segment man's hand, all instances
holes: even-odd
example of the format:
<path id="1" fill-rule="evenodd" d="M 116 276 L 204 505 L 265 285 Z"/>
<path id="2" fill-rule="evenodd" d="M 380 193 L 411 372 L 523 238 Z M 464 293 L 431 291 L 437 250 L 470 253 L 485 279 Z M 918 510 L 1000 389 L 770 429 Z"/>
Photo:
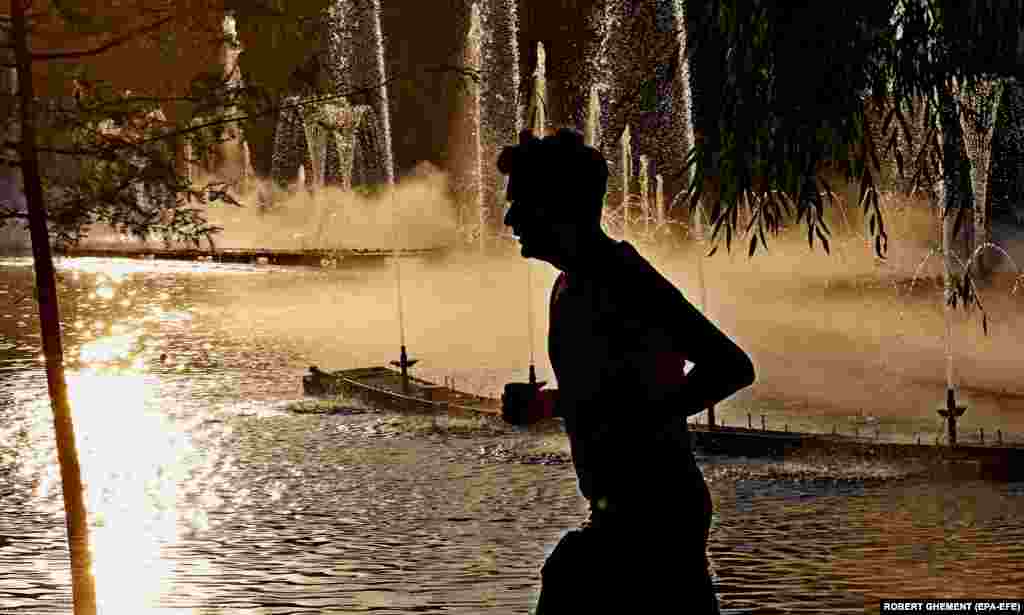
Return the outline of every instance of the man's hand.
<path id="1" fill-rule="evenodd" d="M 531 424 L 552 415 L 549 401 L 540 389 L 544 386 L 546 382 L 539 382 L 535 384 L 527 383 L 509 383 L 505 385 L 502 397 L 502 418 L 510 424 L 523 426 Z"/>

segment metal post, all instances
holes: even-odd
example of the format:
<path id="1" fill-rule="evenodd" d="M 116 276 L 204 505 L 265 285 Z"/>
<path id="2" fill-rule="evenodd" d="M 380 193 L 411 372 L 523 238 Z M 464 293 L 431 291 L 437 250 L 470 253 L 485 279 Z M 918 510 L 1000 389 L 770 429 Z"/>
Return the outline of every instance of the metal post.
<path id="1" fill-rule="evenodd" d="M 400 350 L 400 366 L 402 377 L 402 383 L 403 393 L 408 394 L 409 387 L 408 384 L 408 358 L 406 348 L 403 344 Z"/>
<path id="2" fill-rule="evenodd" d="M 752 417 L 751 413 L 749 413 L 747 414 L 748 418 L 748 429 L 752 429 Z"/>
<path id="3" fill-rule="evenodd" d="M 956 424 L 959 417 L 963 415 L 967 408 L 964 406 L 956 406 L 955 393 L 954 388 L 947 388 L 947 394 L 946 407 L 941 409 L 937 410 L 938 414 L 947 419 L 947 424 L 948 438 L 950 446 L 955 446 L 957 441 Z"/>
<path id="4" fill-rule="evenodd" d="M 762 431 L 765 431 L 766 429 L 766 418 L 764 414 L 762 414 L 761 417 L 762 427 Z"/>
<path id="5" fill-rule="evenodd" d="M 409 383 L 408 369 L 416 364 L 419 361 L 415 359 L 409 359 L 407 355 L 406 347 L 403 343 L 400 350 L 400 361 L 390 361 L 390 364 L 400 368 L 401 372 L 402 388 L 403 394 L 408 395 L 410 390 Z"/>

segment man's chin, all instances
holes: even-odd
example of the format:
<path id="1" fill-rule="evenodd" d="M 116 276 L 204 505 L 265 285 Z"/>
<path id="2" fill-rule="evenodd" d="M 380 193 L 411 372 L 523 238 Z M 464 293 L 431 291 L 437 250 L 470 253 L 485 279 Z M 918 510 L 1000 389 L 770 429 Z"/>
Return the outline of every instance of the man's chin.
<path id="1" fill-rule="evenodd" d="M 521 246 L 520 253 L 523 258 L 533 259 L 545 262 L 551 262 L 550 259 L 541 253 L 538 253 L 534 248 L 526 246 Z"/>

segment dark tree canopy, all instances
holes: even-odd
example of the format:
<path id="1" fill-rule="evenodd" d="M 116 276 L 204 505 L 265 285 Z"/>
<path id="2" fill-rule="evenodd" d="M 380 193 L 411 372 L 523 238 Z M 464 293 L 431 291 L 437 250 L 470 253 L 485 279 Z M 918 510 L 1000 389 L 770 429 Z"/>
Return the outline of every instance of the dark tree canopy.
<path id="1" fill-rule="evenodd" d="M 878 201 L 878 162 L 894 155 L 901 173 L 906 162 L 901 159 L 900 145 L 915 139 L 907 118 L 915 100 L 925 102 L 926 122 L 922 159 L 930 164 L 918 164 L 912 187 L 929 190 L 942 172 L 936 134 L 938 123 L 937 96 L 956 79 L 970 87 L 980 79 L 1020 79 L 1024 74 L 1024 2 L 962 3 L 954 0 L 867 0 L 855 3 L 797 3 L 756 0 L 687 1 L 691 61 L 695 77 L 697 146 L 689 162 L 695 170 L 688 195 L 691 207 L 703 196 L 715 225 L 714 237 L 724 234 L 728 248 L 737 225 L 739 206 L 751 207 L 751 255 L 758 239 L 766 247 L 765 232 L 778 232 L 785 216 L 794 212 L 806 224 L 810 245 L 816 237 L 828 248 L 822 212 L 833 191 L 818 171 L 830 160 L 846 170 L 847 179 L 860 181 L 862 205 L 876 235 L 875 252 L 884 256 L 886 235 Z M 869 105 L 883 117 L 882 141 L 875 140 L 865 125 Z"/>

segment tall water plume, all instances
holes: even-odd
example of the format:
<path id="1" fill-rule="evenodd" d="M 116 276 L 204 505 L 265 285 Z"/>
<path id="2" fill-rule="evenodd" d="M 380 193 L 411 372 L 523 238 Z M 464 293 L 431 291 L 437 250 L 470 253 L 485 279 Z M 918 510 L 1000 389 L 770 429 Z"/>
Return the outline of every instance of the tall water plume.
<path id="1" fill-rule="evenodd" d="M 974 243 L 972 251 L 988 243 L 990 236 L 990 217 L 987 210 L 987 194 L 991 163 L 992 143 L 1000 99 L 1002 94 L 1002 84 L 997 81 L 981 81 L 974 87 L 956 87 L 956 94 L 960 109 L 959 118 L 966 151 L 971 164 L 970 181 L 973 195 L 974 211 Z"/>
<path id="2" fill-rule="evenodd" d="M 278 185 L 288 185 L 300 174 L 305 178 L 299 182 L 310 188 L 330 184 L 346 188 L 377 183 L 394 183 L 394 169 L 390 130 L 389 106 L 378 3 L 371 6 L 358 6 L 348 0 L 335 0 L 324 10 L 321 21 L 326 82 L 326 92 L 296 92 L 284 101 L 275 136 L 271 175 Z M 304 96 L 324 93 L 334 97 L 324 102 L 309 103 Z"/>
<path id="3" fill-rule="evenodd" d="M 613 33 L 621 18 L 621 11 L 616 2 L 604 1 L 599 13 L 591 16 L 592 26 L 597 43 L 587 61 L 589 73 L 585 78 L 590 84 L 589 118 L 595 148 L 602 152 L 609 165 L 609 178 L 607 190 L 607 202 L 614 203 L 620 200 L 619 174 L 615 174 L 615 167 L 621 163 L 616 156 L 616 148 L 619 144 L 611 132 L 610 117 L 614 93 L 618 90 L 613 86 L 616 74 L 610 58 L 610 51 Z"/>
<path id="4" fill-rule="evenodd" d="M 312 169 L 312 159 L 305 129 L 305 119 L 301 106 L 302 98 L 297 95 L 291 95 L 282 100 L 275 131 L 271 167 L 271 179 L 278 185 L 282 187 L 292 184 L 299 178 L 299 173 L 302 172 L 301 184 L 304 184 L 312 179 L 309 173 L 305 173 L 303 169 Z"/>
<path id="5" fill-rule="evenodd" d="M 620 159 L 621 165 L 620 170 L 622 197 L 622 205 L 624 214 L 628 206 L 632 175 L 632 141 L 628 124 L 623 131 L 620 141 Z"/>
<path id="6" fill-rule="evenodd" d="M 588 98 L 588 105 L 584 132 L 585 138 L 585 143 L 589 146 L 596 148 L 600 148 L 600 101 L 598 89 L 599 87 L 596 83 L 591 85 Z"/>
<path id="7" fill-rule="evenodd" d="M 640 207 L 644 217 L 645 233 L 649 231 L 650 221 L 651 217 L 650 212 L 649 189 L 650 180 L 649 179 L 649 157 L 641 154 L 639 167 L 640 199 Z"/>
<path id="8" fill-rule="evenodd" d="M 525 120 L 537 136 L 542 136 L 547 126 L 546 113 L 547 94 L 546 79 L 546 53 L 543 43 L 537 42 L 537 63 L 533 75 L 533 85 L 531 97 Z"/>
<path id="9" fill-rule="evenodd" d="M 690 148 L 695 144 L 695 134 L 693 118 L 692 97 L 690 70 L 690 54 L 688 50 L 686 17 L 684 6 L 684 0 L 669 0 L 672 4 L 673 25 L 678 33 L 679 54 L 678 69 L 678 85 L 679 97 L 677 111 L 681 118 L 682 136 L 678 151 L 679 158 L 684 161 Z M 685 186 L 677 196 L 683 196 L 693 180 L 693 167 L 688 167 L 685 176 Z M 673 199 L 673 205 L 677 199 Z"/>
<path id="10" fill-rule="evenodd" d="M 334 0 L 325 11 L 323 18 L 323 33 L 327 62 L 325 63 L 327 76 L 329 82 L 328 87 L 336 94 L 352 92 L 358 84 L 355 79 L 353 57 L 355 46 L 353 40 L 357 30 L 351 4 L 348 0 Z"/>
<path id="11" fill-rule="evenodd" d="M 502 147 L 514 142 L 523 123 L 519 94 L 520 87 L 517 4 L 515 0 L 478 0 L 480 60 L 480 72 L 481 78 L 479 95 L 480 117 L 479 125 L 481 166 L 480 180 L 485 221 L 492 233 L 502 228 L 504 205 L 503 178 L 496 169 L 495 162 Z"/>
<path id="12" fill-rule="evenodd" d="M 643 212 L 644 217 L 649 217 L 650 211 L 650 158 L 644 153 L 640 158 L 640 208 Z"/>
<path id="13" fill-rule="evenodd" d="M 479 245 L 481 252 L 486 250 L 487 225 L 488 219 L 484 191 L 483 168 L 485 164 L 482 135 L 483 129 L 481 97 L 483 83 L 482 78 L 472 85 L 472 94 L 468 111 L 472 133 L 474 160 L 471 180 L 472 184 L 471 191 L 479 225 Z M 467 64 L 482 76 L 483 68 L 483 39 L 480 2 L 472 2 L 467 47 Z"/>
<path id="14" fill-rule="evenodd" d="M 657 219 L 659 225 L 664 224 L 665 220 L 665 208 L 664 187 L 664 183 L 662 175 L 658 174 L 655 179 L 656 184 L 655 197 L 655 204 Z"/>
<path id="15" fill-rule="evenodd" d="M 392 142 L 389 100 L 387 82 L 387 74 L 384 51 L 384 40 L 381 23 L 381 11 L 380 0 L 372 0 L 373 16 L 372 14 L 374 39 L 376 46 L 376 66 L 377 70 L 373 77 L 379 85 L 379 100 L 375 106 L 382 126 L 383 150 L 383 160 L 386 183 L 393 188 L 395 181 L 395 175 Z"/>
<path id="16" fill-rule="evenodd" d="M 595 51 L 590 64 L 595 74 L 587 87 L 596 84 L 600 117 L 600 148 L 612 168 L 608 186 L 609 202 L 618 204 L 626 197 L 628 186 L 620 185 L 624 174 L 616 167 L 622 162 L 619 155 L 620 139 L 627 125 L 632 129 L 633 157 L 642 152 L 650 156 L 651 170 L 664 173 L 669 191 L 674 193 L 673 172 L 682 161 L 679 150 L 683 140 L 676 99 L 681 97 L 681 90 L 669 55 L 677 53 L 679 42 L 676 24 L 680 22 L 677 7 L 669 0 L 656 0 L 640 3 L 621 0 L 606 0 L 599 3 L 592 30 L 593 44 L 585 47 L 585 52 Z M 586 111 L 587 103 L 584 95 L 580 108 Z"/>
<path id="17" fill-rule="evenodd" d="M 222 25 L 224 40 L 221 51 L 221 60 L 224 82 L 232 97 L 245 86 L 239 64 L 239 57 L 242 51 L 234 15 L 229 12 L 225 14 Z M 251 165 L 249 146 L 239 123 L 229 124 L 232 139 L 222 144 L 219 156 L 221 164 L 236 164 L 239 179 L 246 180 L 254 175 Z M 224 112 L 229 117 L 238 116 L 238 107 L 232 104 Z"/>

